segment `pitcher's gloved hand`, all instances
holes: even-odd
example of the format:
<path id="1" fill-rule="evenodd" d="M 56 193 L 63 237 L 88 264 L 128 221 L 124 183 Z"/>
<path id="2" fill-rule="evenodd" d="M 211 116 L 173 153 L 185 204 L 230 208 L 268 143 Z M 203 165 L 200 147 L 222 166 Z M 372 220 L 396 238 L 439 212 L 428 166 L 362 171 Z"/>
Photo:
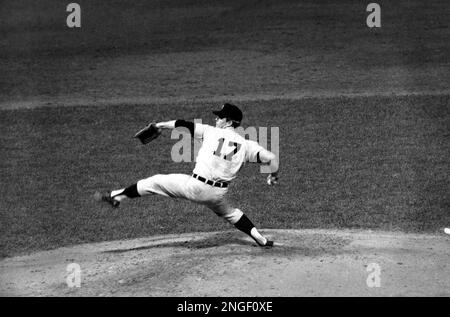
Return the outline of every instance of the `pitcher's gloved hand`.
<path id="1" fill-rule="evenodd" d="M 152 122 L 144 128 L 139 131 L 135 134 L 134 138 L 138 138 L 141 142 L 143 144 L 147 144 L 157 138 L 161 133 L 162 129 L 157 127 L 156 123 Z"/>

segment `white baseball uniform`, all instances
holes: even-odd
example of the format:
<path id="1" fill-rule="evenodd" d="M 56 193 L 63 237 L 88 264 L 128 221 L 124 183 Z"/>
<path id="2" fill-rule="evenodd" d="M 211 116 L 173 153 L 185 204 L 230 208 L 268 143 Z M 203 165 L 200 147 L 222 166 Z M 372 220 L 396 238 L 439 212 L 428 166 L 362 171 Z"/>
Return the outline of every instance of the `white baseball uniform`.
<path id="1" fill-rule="evenodd" d="M 202 144 L 198 154 L 195 167 L 193 173 L 198 175 L 208 180 L 216 182 L 229 182 L 233 180 L 242 166 L 246 162 L 257 162 L 258 152 L 264 149 L 256 142 L 246 139 L 234 131 L 233 127 L 228 127 L 224 129 L 197 123 L 194 128 L 194 137 L 202 140 Z M 187 199 L 191 201 L 205 205 L 211 209 L 218 215 L 225 218 L 233 224 L 242 216 L 242 211 L 231 207 L 227 202 L 225 196 L 228 189 L 209 185 L 197 179 L 190 175 L 182 174 L 171 174 L 165 175 L 159 174 L 137 182 L 137 188 L 138 192 L 141 196 L 154 193 L 170 197 Z"/>

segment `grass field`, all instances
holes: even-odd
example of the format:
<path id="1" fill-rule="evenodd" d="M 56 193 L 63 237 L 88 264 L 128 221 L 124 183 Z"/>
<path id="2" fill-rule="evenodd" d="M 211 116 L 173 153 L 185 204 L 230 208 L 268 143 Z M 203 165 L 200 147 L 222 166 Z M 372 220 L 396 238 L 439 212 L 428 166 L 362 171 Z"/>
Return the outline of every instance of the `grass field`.
<path id="1" fill-rule="evenodd" d="M 330 92 L 359 93 L 384 93 L 449 90 L 450 6 L 446 0 L 421 1 L 417 0 L 382 1 L 382 27 L 371 29 L 366 26 L 366 2 L 347 0 L 249 0 L 244 2 L 239 0 L 133 0 L 133 4 L 125 0 L 80 0 L 82 25 L 80 29 L 69 29 L 66 25 L 66 0 L 4 0 L 0 13 L 0 108 L 14 102 L 35 105 L 95 104 L 101 101 L 116 102 L 121 99 L 126 103 L 144 99 L 148 103 L 157 98 L 188 100 L 206 99 L 218 96 L 226 98 L 244 94 L 281 96 L 291 93 L 319 96 Z"/>
<path id="2" fill-rule="evenodd" d="M 449 175 L 450 157 L 450 96 L 325 98 L 291 101 L 251 102 L 240 104 L 245 114 L 245 126 L 280 126 L 281 181 L 278 187 L 268 188 L 257 166 L 247 165 L 230 189 L 232 201 L 249 215 L 260 228 L 365 228 L 414 232 L 433 232 L 450 223 Z M 3 257 L 30 251 L 86 242 L 129 238 L 164 233 L 223 230 L 230 226 L 205 208 L 183 201 L 154 196 L 125 203 L 117 211 L 97 203 L 91 198 L 95 190 L 121 187 L 157 173 L 191 172 L 193 165 L 189 163 L 172 163 L 169 150 L 175 142 L 167 134 L 145 147 L 131 137 L 137 129 L 151 120 L 203 118 L 206 123 L 212 123 L 211 109 L 217 104 L 198 104 L 98 107 L 41 108 L 29 110 L 0 111 L 1 164 L 3 193 L 0 203 L 1 231 L 1 248 Z"/>

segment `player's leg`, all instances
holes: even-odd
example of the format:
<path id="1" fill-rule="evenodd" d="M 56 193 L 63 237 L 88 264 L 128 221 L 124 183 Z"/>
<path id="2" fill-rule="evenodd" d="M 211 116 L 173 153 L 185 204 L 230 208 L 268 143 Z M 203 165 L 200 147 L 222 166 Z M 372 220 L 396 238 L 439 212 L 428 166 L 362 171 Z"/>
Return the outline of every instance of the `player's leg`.
<path id="1" fill-rule="evenodd" d="M 134 184 L 130 186 L 129 187 L 111 191 L 104 192 L 103 194 L 99 192 L 94 193 L 94 198 L 99 201 L 103 201 L 107 203 L 108 203 L 114 207 L 118 207 L 119 206 L 121 201 L 126 198 L 133 198 L 140 197 L 140 195 L 137 191 L 137 187 L 136 184 Z"/>
<path id="2" fill-rule="evenodd" d="M 141 197 L 141 196 L 138 191 L 137 187 L 137 183 L 136 183 L 124 188 L 120 189 L 111 191 L 110 195 L 112 199 L 113 199 L 120 202 L 121 201 L 127 198 L 136 198 Z"/>
<path id="3" fill-rule="evenodd" d="M 153 194 L 157 194 L 170 197 L 182 198 L 186 198 L 187 192 L 186 183 L 192 178 L 188 175 L 182 174 L 170 174 L 166 175 L 158 174 L 148 178 L 143 179 L 128 187 L 111 191 L 101 196 L 101 200 L 105 201 L 116 207 L 125 199 L 131 199 Z"/>
<path id="4" fill-rule="evenodd" d="M 273 241 L 271 241 L 266 238 L 262 235 L 261 235 L 255 226 L 248 217 L 244 214 L 240 217 L 240 218 L 234 225 L 236 228 L 252 237 L 258 245 L 263 246 L 269 246 L 269 247 L 273 246 Z"/>
<path id="5" fill-rule="evenodd" d="M 183 174 L 158 174 L 151 177 L 141 180 L 137 182 L 136 187 L 137 193 L 141 196 L 156 194 L 168 197 L 190 199 L 188 182 L 193 178 L 189 175 Z"/>
<path id="6" fill-rule="evenodd" d="M 221 200 L 216 202 L 207 204 L 208 207 L 212 210 L 219 216 L 227 220 L 230 224 L 234 225 L 237 229 L 245 233 L 251 237 L 259 246 L 265 246 L 269 247 L 273 246 L 273 241 L 269 240 L 260 233 L 250 219 L 239 209 L 230 207 L 225 200 Z"/>

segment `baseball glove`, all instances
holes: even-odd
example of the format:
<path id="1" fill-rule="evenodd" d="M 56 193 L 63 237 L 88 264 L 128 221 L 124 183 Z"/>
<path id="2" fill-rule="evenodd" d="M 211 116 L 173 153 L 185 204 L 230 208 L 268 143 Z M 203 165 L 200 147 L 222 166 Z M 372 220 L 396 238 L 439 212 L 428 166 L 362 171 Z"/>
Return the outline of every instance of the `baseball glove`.
<path id="1" fill-rule="evenodd" d="M 147 144 L 157 138 L 161 133 L 162 129 L 157 127 L 156 123 L 152 122 L 144 128 L 137 132 L 134 136 L 134 138 L 138 138 L 141 142 L 143 144 Z"/>

